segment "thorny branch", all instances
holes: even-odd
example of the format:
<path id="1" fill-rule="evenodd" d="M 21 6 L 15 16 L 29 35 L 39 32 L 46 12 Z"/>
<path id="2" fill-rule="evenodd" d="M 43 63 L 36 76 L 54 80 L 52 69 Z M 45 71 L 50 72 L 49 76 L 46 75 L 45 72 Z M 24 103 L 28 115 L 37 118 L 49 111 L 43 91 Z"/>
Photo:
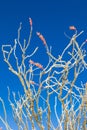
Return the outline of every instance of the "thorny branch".
<path id="1" fill-rule="evenodd" d="M 35 48 L 34 51 L 29 54 L 26 53 L 30 45 L 32 34 L 33 27 L 32 26 L 32 20 L 33 19 L 29 18 L 30 28 L 30 32 L 28 40 L 28 42 L 27 43 L 25 39 L 23 46 L 20 41 L 22 25 L 22 23 L 21 22 L 18 31 L 18 35 L 17 39 L 14 40 L 14 45 L 4 45 L 3 44 L 2 49 L 4 60 L 7 64 L 10 71 L 18 77 L 21 83 L 24 90 L 24 95 L 22 95 L 18 93 L 20 99 L 16 99 L 16 95 L 17 94 L 13 93 L 13 97 L 14 101 L 12 103 L 10 95 L 10 89 L 8 89 L 8 99 L 10 103 L 10 105 L 12 109 L 14 121 L 15 121 L 18 127 L 18 130 L 28 130 L 29 128 L 29 124 L 31 124 L 31 126 L 32 130 L 38 129 L 36 127 L 36 123 L 39 129 L 43 130 L 47 128 L 49 130 L 51 129 L 56 130 L 60 129 L 61 130 L 78 130 L 80 127 L 80 123 L 81 111 L 83 111 L 83 109 L 84 103 L 82 106 L 81 104 L 84 100 L 83 98 L 87 93 L 85 93 L 86 89 L 87 88 L 83 86 L 85 85 L 79 86 L 76 83 L 78 76 L 85 70 L 83 69 L 87 69 L 87 64 L 85 60 L 86 52 L 83 48 L 87 41 L 83 42 L 80 47 L 78 41 L 77 43 L 77 38 L 84 32 L 82 31 L 78 34 L 76 29 L 74 26 L 70 26 L 70 30 L 76 31 L 75 32 L 75 33 L 70 40 L 69 44 L 66 47 L 63 51 L 61 55 L 58 56 L 58 58 L 54 57 L 51 52 L 49 48 L 45 39 L 41 33 L 37 32 L 37 35 L 43 43 L 45 47 L 47 55 L 49 58 L 48 64 L 45 67 L 38 62 L 33 61 L 32 59 L 33 55 L 35 55 L 38 49 L 38 47 Z M 0 97 L 0 101 L 2 102 L 5 118 L 4 120 L 0 115 L 1 122 L 2 121 L 5 125 L 7 130 L 11 130 L 10 126 L 8 124 L 7 120 L 7 116 L 5 106 L 3 101 Z M 57 126 L 53 123 L 51 119 L 52 117 L 52 107 L 50 103 L 51 98 L 55 93 L 54 107 L 55 119 L 57 122 Z M 62 113 L 61 111 L 61 116 L 59 117 L 57 109 L 58 105 L 57 102 L 61 102 Z M 21 62 L 19 62 L 20 60 L 18 56 L 17 55 L 17 47 L 19 47 L 21 51 Z M 14 56 L 15 62 L 15 66 L 11 64 L 10 60 L 12 55 Z M 46 115 L 46 121 L 47 126 L 44 126 L 44 115 Z M 39 81 L 35 81 L 35 76 L 37 76 Z M 28 60 L 28 68 L 26 63 L 24 62 Z M 68 59 L 66 59 L 65 54 L 67 55 Z M 45 97 L 43 93 L 47 94 L 45 95 Z M 43 104 L 40 103 L 41 100 Z M 78 120 L 78 122 L 75 121 Z M 75 106 L 77 105 L 78 107 Z"/>

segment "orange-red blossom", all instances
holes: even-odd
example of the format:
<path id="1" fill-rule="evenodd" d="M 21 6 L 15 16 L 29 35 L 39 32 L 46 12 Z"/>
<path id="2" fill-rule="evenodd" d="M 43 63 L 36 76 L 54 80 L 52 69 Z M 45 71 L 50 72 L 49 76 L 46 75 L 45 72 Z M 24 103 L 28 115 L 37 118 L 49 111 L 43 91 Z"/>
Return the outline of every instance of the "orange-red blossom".
<path id="1" fill-rule="evenodd" d="M 76 30 L 76 27 L 74 26 L 70 26 L 69 29 L 72 30 Z"/>
<path id="2" fill-rule="evenodd" d="M 39 63 L 35 63 L 35 67 L 36 66 L 41 69 L 43 69 L 43 66 Z"/>
<path id="3" fill-rule="evenodd" d="M 35 61 L 30 60 L 29 63 L 32 64 L 41 69 L 43 69 L 43 66 L 39 63 L 33 62 Z"/>
<path id="4" fill-rule="evenodd" d="M 42 34 L 41 34 L 38 32 L 36 33 L 43 43 L 45 45 L 46 45 L 46 41 Z"/>
<path id="5" fill-rule="evenodd" d="M 35 85 L 36 83 L 34 81 L 30 80 L 30 84 L 31 84 Z"/>
<path id="6" fill-rule="evenodd" d="M 30 17 L 29 20 L 30 26 L 32 26 L 32 19 Z"/>
<path id="7" fill-rule="evenodd" d="M 35 62 L 31 60 L 28 62 L 31 64 L 35 64 Z"/>

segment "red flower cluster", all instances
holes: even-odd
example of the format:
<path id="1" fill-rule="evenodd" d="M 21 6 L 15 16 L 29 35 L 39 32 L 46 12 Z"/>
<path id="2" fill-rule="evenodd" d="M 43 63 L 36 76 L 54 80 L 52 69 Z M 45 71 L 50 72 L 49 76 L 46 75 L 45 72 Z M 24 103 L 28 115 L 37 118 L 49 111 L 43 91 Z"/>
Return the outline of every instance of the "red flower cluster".
<path id="1" fill-rule="evenodd" d="M 69 29 L 72 30 L 76 30 L 75 26 L 70 26 Z"/>
<path id="2" fill-rule="evenodd" d="M 30 59 L 29 63 L 32 64 L 41 69 L 43 69 L 43 66 L 39 63 L 35 62 L 31 60 Z"/>
<path id="3" fill-rule="evenodd" d="M 30 17 L 29 20 L 30 26 L 32 26 L 32 19 Z"/>
<path id="4" fill-rule="evenodd" d="M 37 34 L 38 36 L 44 44 L 45 45 L 46 45 L 46 41 L 42 34 L 41 35 L 38 31 Z"/>

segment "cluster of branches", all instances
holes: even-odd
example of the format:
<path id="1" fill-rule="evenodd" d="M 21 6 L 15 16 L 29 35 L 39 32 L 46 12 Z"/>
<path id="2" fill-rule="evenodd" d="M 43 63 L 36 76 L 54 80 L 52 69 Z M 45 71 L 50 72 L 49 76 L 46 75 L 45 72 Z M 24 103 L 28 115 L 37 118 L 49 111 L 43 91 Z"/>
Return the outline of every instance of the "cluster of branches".
<path id="1" fill-rule="evenodd" d="M 83 47 L 87 41 L 84 41 L 80 47 L 77 41 L 77 37 L 81 35 L 83 32 L 82 30 L 78 35 L 76 28 L 73 26 L 70 27 L 70 30 L 72 30 L 76 33 L 70 38 L 70 42 L 69 43 L 63 51 L 61 55 L 58 56 L 58 58 L 54 57 L 51 52 L 51 48 L 49 48 L 45 39 L 41 33 L 37 32 L 37 36 L 41 39 L 46 50 L 46 53 L 49 59 L 48 63 L 45 67 L 39 63 L 32 60 L 33 54 L 34 56 L 36 52 L 37 54 L 38 47 L 36 47 L 34 51 L 30 54 L 27 54 L 27 51 L 30 45 L 31 38 L 32 34 L 32 20 L 30 17 L 29 21 L 30 25 L 30 32 L 28 41 L 27 43 L 25 39 L 23 46 L 20 41 L 20 34 L 22 25 L 20 23 L 20 26 L 18 30 L 18 35 L 17 39 L 14 40 L 14 45 L 4 45 L 3 44 L 2 49 L 4 60 L 7 64 L 10 71 L 18 77 L 24 90 L 24 95 L 23 95 L 19 93 L 18 94 L 19 99 L 16 98 L 16 93 L 13 93 L 13 99 L 14 99 L 13 103 L 10 97 L 10 90 L 8 87 L 8 99 L 10 103 L 12 110 L 14 120 L 18 127 L 18 130 L 29 130 L 29 125 L 31 125 L 32 130 L 36 130 L 38 125 L 38 129 L 42 130 L 46 129 L 51 130 L 49 129 L 56 130 L 77 130 L 83 126 L 81 125 L 80 124 L 81 110 L 83 110 L 81 105 L 83 100 L 83 94 L 85 94 L 85 88 L 87 88 L 83 85 L 81 86 L 77 86 L 76 82 L 78 77 L 87 67 L 87 65 L 85 61 L 86 52 Z M 7 130 L 13 130 L 10 126 L 7 121 L 7 116 L 4 102 L 0 97 L 0 100 L 2 103 L 4 111 L 5 118 L 4 119 L 0 116 L 1 121 L 3 122 Z M 50 101 L 52 96 L 54 96 L 55 94 L 55 99 L 51 102 L 54 102 L 53 110 L 54 108 L 54 117 L 57 122 L 57 127 L 52 121 L 52 109 Z M 58 101 L 59 103 L 60 101 L 62 110 L 60 118 L 58 115 Z M 15 65 L 11 64 L 10 60 L 13 55 L 15 61 Z M 17 54 L 17 48 L 20 48 L 21 53 L 20 58 Z M 39 81 L 35 81 L 36 75 L 38 80 Z M 68 58 L 66 60 L 65 53 Z M 43 125 L 45 121 L 46 125 Z M 45 97 L 44 95 L 43 93 L 45 93 Z M 42 104 L 40 103 L 42 100 Z M 21 61 L 20 59 L 21 56 Z M 72 79 L 71 77 L 72 74 Z M 75 121 L 78 120 L 77 122 Z"/>

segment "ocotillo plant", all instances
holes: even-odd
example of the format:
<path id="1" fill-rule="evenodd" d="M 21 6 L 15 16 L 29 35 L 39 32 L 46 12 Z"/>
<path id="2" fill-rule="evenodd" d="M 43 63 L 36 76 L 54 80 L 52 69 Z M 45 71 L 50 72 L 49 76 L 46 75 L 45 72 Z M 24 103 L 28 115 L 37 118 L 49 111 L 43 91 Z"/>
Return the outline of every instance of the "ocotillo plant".
<path id="1" fill-rule="evenodd" d="M 37 53 L 38 47 L 36 47 L 34 51 L 30 54 L 29 55 L 27 50 L 28 50 L 30 46 L 31 42 L 32 34 L 32 27 L 33 23 L 31 18 L 29 18 L 30 28 L 30 32 L 29 36 L 28 41 L 24 40 L 23 46 L 21 42 L 21 37 L 20 33 L 22 28 L 22 24 L 20 24 L 18 31 L 18 36 L 14 41 L 14 45 L 4 45 L 3 44 L 2 49 L 4 60 L 7 64 L 10 71 L 18 77 L 20 82 L 21 82 L 21 87 L 23 87 L 24 93 L 25 94 L 18 93 L 18 95 L 19 99 L 16 99 L 16 97 L 17 93 L 13 93 L 14 102 L 12 102 L 10 95 L 10 88 L 8 88 L 8 98 L 10 105 L 12 109 L 13 117 L 16 124 L 17 124 L 18 130 L 30 130 L 28 129 L 37 130 L 37 129 L 44 130 L 78 130 L 80 129 L 85 130 L 86 128 L 86 113 L 87 103 L 86 99 L 87 95 L 87 83 L 86 85 L 82 84 L 82 86 L 78 86 L 77 82 L 78 78 L 83 71 L 87 68 L 87 65 L 85 60 L 86 52 L 84 48 L 84 44 L 85 45 L 87 41 L 85 40 L 80 46 L 76 39 L 85 31 L 82 31 L 78 34 L 76 27 L 72 26 L 69 27 L 70 31 L 74 31 L 74 35 L 70 38 L 70 42 L 69 43 L 63 51 L 62 54 L 57 57 L 57 58 L 52 55 L 51 48 L 49 47 L 48 46 L 46 41 L 44 37 L 41 33 L 37 32 L 36 34 L 43 44 L 43 46 L 46 50 L 46 53 L 48 58 L 48 62 L 46 66 L 45 67 L 40 63 L 37 61 L 32 60 L 32 57 Z M 3 100 L 0 97 L 0 100 L 2 103 L 4 111 L 5 118 L 3 119 L 0 115 L 0 119 L 4 124 L 7 130 L 14 130 L 14 128 L 11 128 L 9 122 L 7 121 L 7 117 L 5 105 Z M 15 61 L 15 65 L 13 65 L 10 61 L 10 60 L 13 55 Z M 21 52 L 19 57 L 17 54 L 17 48 L 19 48 Z M 61 105 L 61 111 L 60 113 L 58 107 L 59 102 Z M 56 125 L 54 121 L 53 123 L 52 117 L 52 113 L 54 115 L 53 117 L 56 122 Z M 51 106 L 51 102 L 53 102 L 53 106 Z M 65 54 L 68 58 L 66 60 Z"/>

